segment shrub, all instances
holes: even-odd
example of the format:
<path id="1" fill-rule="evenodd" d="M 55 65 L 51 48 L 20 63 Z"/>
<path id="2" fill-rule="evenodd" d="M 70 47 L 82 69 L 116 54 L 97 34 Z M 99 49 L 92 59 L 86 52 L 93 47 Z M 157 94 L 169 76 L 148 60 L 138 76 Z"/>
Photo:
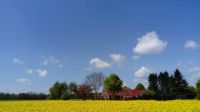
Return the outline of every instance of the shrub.
<path id="1" fill-rule="evenodd" d="M 143 94 L 142 92 L 141 98 L 146 100 L 151 99 L 155 99 L 156 93 L 154 91 L 150 90 L 145 90 Z"/>

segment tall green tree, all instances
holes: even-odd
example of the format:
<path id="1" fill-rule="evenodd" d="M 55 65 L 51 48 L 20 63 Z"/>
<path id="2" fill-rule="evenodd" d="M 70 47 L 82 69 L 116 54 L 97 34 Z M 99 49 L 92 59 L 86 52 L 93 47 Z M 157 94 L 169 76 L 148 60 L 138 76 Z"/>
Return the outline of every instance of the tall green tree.
<path id="1" fill-rule="evenodd" d="M 121 90 L 122 88 L 123 82 L 119 77 L 119 76 L 113 73 L 114 74 L 112 74 L 105 79 L 104 82 L 104 89 L 111 92 L 114 99 L 116 98 L 115 95 L 115 93 Z"/>
<path id="2" fill-rule="evenodd" d="M 200 79 L 199 79 L 196 84 L 196 89 L 197 95 L 197 99 L 200 99 Z"/>
<path id="3" fill-rule="evenodd" d="M 145 90 L 145 88 L 143 84 L 142 83 L 138 83 L 136 87 L 135 86 L 135 90 Z"/>
<path id="4" fill-rule="evenodd" d="M 170 90 L 172 94 L 175 94 L 175 92 L 174 92 L 176 88 L 175 87 L 175 80 L 174 75 L 172 75 L 169 77 L 170 85 Z"/>
<path id="5" fill-rule="evenodd" d="M 175 79 L 173 75 L 172 74 L 169 78 L 169 83 L 170 81 L 169 85 L 170 89 L 169 87 L 170 90 L 169 94 L 171 98 L 171 99 L 175 99 L 176 94 L 175 89 L 176 91 L 175 84 Z"/>
<path id="6" fill-rule="evenodd" d="M 160 72 L 159 76 L 158 77 L 158 82 L 159 88 L 158 86 L 159 90 L 159 94 L 162 100 L 163 99 L 169 99 L 170 95 L 170 87 L 171 89 L 170 84 L 170 78 L 168 72 L 164 71 L 166 72 Z"/>
<path id="7" fill-rule="evenodd" d="M 49 91 L 50 91 L 49 99 L 68 99 L 68 97 L 67 84 L 64 82 L 61 83 L 57 81 L 58 82 L 54 82 L 56 83 L 51 87 Z"/>
<path id="8" fill-rule="evenodd" d="M 187 90 L 188 88 L 188 83 L 187 82 L 183 77 L 182 73 L 181 73 L 177 68 L 174 73 L 174 81 L 175 93 L 177 96 L 182 95 L 186 95 Z"/>
<path id="9" fill-rule="evenodd" d="M 148 78 L 148 82 L 149 84 L 148 89 L 154 91 L 154 92 L 158 92 L 158 82 L 157 84 L 158 77 L 156 73 L 151 73 L 153 74 L 150 74 Z"/>

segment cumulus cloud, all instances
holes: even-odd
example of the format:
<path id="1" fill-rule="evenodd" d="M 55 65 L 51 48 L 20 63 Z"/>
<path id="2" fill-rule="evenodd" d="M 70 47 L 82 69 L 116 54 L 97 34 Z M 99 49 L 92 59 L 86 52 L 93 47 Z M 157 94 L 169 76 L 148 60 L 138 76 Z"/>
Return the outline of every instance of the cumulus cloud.
<path id="1" fill-rule="evenodd" d="M 198 47 L 198 45 L 195 41 L 189 40 L 185 43 L 184 47 L 186 48 L 193 49 L 199 48 Z"/>
<path id="2" fill-rule="evenodd" d="M 143 86 L 147 86 L 148 83 L 147 78 L 148 77 L 151 72 L 152 74 L 152 71 L 144 66 L 142 66 L 142 67 L 135 71 L 134 74 L 135 78 L 134 76 L 133 82 L 135 86 L 139 83 L 141 83 L 145 85 Z"/>
<path id="3" fill-rule="evenodd" d="M 92 67 L 99 68 L 110 68 L 111 67 L 111 63 L 110 65 L 109 63 L 98 58 L 94 58 L 92 59 L 91 59 L 89 63 Z"/>
<path id="4" fill-rule="evenodd" d="M 27 79 L 23 78 L 18 78 L 20 79 L 16 79 L 16 82 L 24 85 L 30 85 L 31 83 L 31 81 Z"/>
<path id="5" fill-rule="evenodd" d="M 33 70 L 31 69 L 27 69 L 26 72 L 28 74 L 33 74 Z"/>
<path id="6" fill-rule="evenodd" d="M 167 46 L 167 42 L 165 41 L 163 41 L 159 39 L 159 35 L 156 32 L 152 31 L 153 32 L 149 32 L 141 37 L 137 39 L 138 41 L 137 45 L 133 48 L 133 52 L 137 54 L 145 55 L 146 54 L 153 54 L 162 52 L 166 47 Z"/>
<path id="7" fill-rule="evenodd" d="M 44 65 L 55 65 L 59 67 L 59 68 L 63 68 L 64 66 L 61 61 L 56 58 L 52 56 L 43 56 L 44 59 L 42 63 Z"/>
<path id="8" fill-rule="evenodd" d="M 125 56 L 120 54 L 110 54 L 110 59 L 111 57 L 113 61 L 119 64 L 123 62 L 125 60 Z"/>
<path id="9" fill-rule="evenodd" d="M 140 78 L 144 78 L 148 77 L 148 76 L 151 72 L 151 70 L 150 70 L 144 66 L 143 66 L 140 68 L 136 71 L 135 71 L 134 75 L 136 76 L 134 77 Z"/>
<path id="10" fill-rule="evenodd" d="M 44 69 L 37 69 L 35 72 L 37 73 L 39 77 L 46 77 L 48 73 L 48 71 Z"/>
<path id="11" fill-rule="evenodd" d="M 18 58 L 14 58 L 12 61 L 14 62 L 12 63 L 20 64 L 24 64 L 24 61 L 22 61 L 19 59 Z"/>

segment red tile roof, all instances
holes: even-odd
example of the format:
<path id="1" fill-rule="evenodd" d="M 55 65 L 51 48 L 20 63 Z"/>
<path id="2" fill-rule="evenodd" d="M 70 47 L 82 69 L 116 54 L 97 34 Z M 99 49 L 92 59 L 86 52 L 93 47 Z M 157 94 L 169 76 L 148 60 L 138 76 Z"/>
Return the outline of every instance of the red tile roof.
<path id="1" fill-rule="evenodd" d="M 132 90 L 132 96 L 138 97 L 139 96 L 145 91 L 143 90 Z"/>
<path id="2" fill-rule="evenodd" d="M 115 93 L 116 96 L 132 96 L 137 97 L 141 95 L 144 91 L 145 90 L 132 90 L 126 87 L 123 87 L 121 91 Z M 113 94 L 109 91 L 104 90 L 103 89 L 102 96 L 110 96 Z"/>

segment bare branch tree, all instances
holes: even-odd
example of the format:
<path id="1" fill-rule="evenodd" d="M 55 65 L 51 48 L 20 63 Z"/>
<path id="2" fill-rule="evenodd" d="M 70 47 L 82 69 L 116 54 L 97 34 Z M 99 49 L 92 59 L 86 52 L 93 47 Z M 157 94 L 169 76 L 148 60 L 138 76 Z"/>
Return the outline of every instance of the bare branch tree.
<path id="1" fill-rule="evenodd" d="M 86 81 L 85 79 L 86 84 L 89 84 L 90 85 L 92 89 L 95 93 L 97 95 L 99 90 L 102 85 L 103 87 L 103 82 L 105 78 L 105 76 L 100 72 L 94 72 L 92 73 L 87 76 L 86 77 Z"/>

